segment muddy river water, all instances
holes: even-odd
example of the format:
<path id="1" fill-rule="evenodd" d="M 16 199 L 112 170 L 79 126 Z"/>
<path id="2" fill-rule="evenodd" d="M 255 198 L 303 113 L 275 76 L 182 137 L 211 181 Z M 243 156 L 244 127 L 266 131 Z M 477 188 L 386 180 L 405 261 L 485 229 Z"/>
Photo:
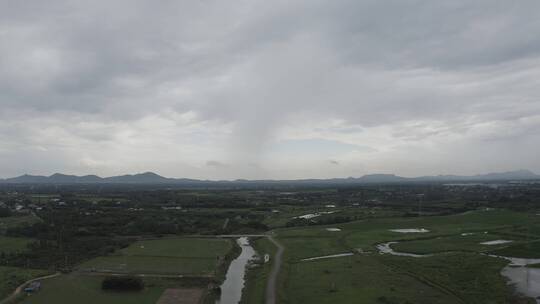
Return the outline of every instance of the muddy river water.
<path id="1" fill-rule="evenodd" d="M 216 302 L 216 304 L 236 304 L 240 302 L 245 281 L 246 268 L 250 260 L 253 259 L 256 254 L 254 250 L 249 244 L 247 237 L 242 237 L 237 239 L 237 243 L 241 248 L 241 252 L 239 256 L 232 261 L 227 271 L 226 278 L 221 286 L 221 293 L 220 297 Z"/>

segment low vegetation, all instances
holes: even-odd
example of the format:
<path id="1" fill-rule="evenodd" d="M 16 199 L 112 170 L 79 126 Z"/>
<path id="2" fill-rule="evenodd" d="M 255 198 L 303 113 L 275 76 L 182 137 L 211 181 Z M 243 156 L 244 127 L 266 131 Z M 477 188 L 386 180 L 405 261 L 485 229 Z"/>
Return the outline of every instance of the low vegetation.
<path id="1" fill-rule="evenodd" d="M 113 276 L 115 277 L 107 277 L 103 279 L 101 286 L 102 290 L 123 291 L 139 291 L 144 289 L 144 283 L 142 279 L 137 277 L 119 277 Z"/>
<path id="2" fill-rule="evenodd" d="M 16 287 L 27 281 L 31 279 L 49 274 L 48 270 L 31 269 L 27 269 L 21 268 L 0 266 L 0 300 L 6 297 L 14 291 Z"/>
<path id="3" fill-rule="evenodd" d="M 533 229 L 540 225 L 540 218 L 530 217 L 524 213 L 495 210 L 488 210 L 447 216 L 381 219 L 366 220 L 336 225 L 341 231 L 329 231 L 324 227 L 284 229 L 278 231 L 279 240 L 286 246 L 286 263 L 282 277 L 284 291 L 281 300 L 285 303 L 348 303 L 357 301 L 363 303 L 515 303 L 522 301 L 515 295 L 499 272 L 509 261 L 478 254 L 484 252 L 498 252 L 518 254 L 520 250 L 532 254 L 536 243 L 521 244 L 526 241 L 522 236 L 512 232 L 521 226 Z M 412 258 L 378 254 L 375 245 L 389 241 L 403 241 L 392 246 L 395 250 L 425 254 L 440 253 L 430 257 Z M 511 235 L 515 238 L 516 245 L 480 245 L 481 242 L 507 238 Z M 352 251 L 353 256 L 309 261 L 301 261 L 306 258 L 336 254 Z M 423 228 L 430 231 L 425 233 L 398 233 L 390 230 L 398 228 Z"/>
<path id="4" fill-rule="evenodd" d="M 139 241 L 132 244 L 128 247 L 114 252 L 109 255 L 95 258 L 81 264 L 78 269 L 86 271 L 97 272 L 125 273 L 168 274 L 197 275 L 205 275 L 214 276 L 218 266 L 224 259 L 226 254 L 231 250 L 232 246 L 231 241 L 226 239 L 198 238 L 166 238 L 162 239 Z"/>
<path id="5" fill-rule="evenodd" d="M 520 297 L 506 283 L 500 271 L 509 261 L 490 257 L 485 254 L 540 259 L 540 184 L 508 184 L 490 185 L 451 185 L 435 184 L 373 185 L 299 188 L 260 187 L 252 185 L 237 189 L 180 189 L 152 186 L 125 187 L 120 185 L 69 185 L 59 188 L 42 185 L 36 187 L 0 185 L 0 292 L 5 296 L 26 280 L 59 271 L 62 275 L 42 281 L 42 289 L 29 296 L 22 296 L 22 303 L 32 304 L 49 303 L 156 303 L 165 289 L 193 287 L 200 290 L 218 290 L 230 262 L 241 250 L 233 241 L 216 237 L 222 234 L 252 234 L 271 233 L 286 248 L 276 292 L 281 303 L 400 303 L 486 303 L 529 303 L 533 300 Z M 251 243 L 261 257 L 270 254 L 270 263 L 254 262 L 247 274 L 241 303 L 264 303 L 267 282 L 276 249 L 266 238 L 252 238 Z M 432 256 L 415 258 L 379 254 L 376 245 L 391 241 L 398 242 L 391 246 L 394 250 Z M 124 276 L 137 282 L 137 290 L 121 293 Z M 353 255 L 308 261 L 304 259 L 342 253 Z M 421 233 L 398 233 L 394 229 L 423 229 Z M 481 243 L 505 239 L 513 242 L 490 245 Z M 210 293 L 204 300 L 212 304 L 214 294 Z"/>
<path id="6" fill-rule="evenodd" d="M 42 287 L 40 291 L 25 298 L 22 303 L 27 304 L 68 303 L 91 304 L 99 303 L 102 304 L 131 304 L 135 303 L 146 304 L 155 304 L 162 293 L 169 284 L 169 282 L 158 281 L 150 282 L 145 282 L 145 288 L 139 291 L 125 292 L 120 292 L 101 289 L 103 278 L 98 276 L 82 276 L 73 274 L 69 274 L 58 277 L 42 281 Z"/>

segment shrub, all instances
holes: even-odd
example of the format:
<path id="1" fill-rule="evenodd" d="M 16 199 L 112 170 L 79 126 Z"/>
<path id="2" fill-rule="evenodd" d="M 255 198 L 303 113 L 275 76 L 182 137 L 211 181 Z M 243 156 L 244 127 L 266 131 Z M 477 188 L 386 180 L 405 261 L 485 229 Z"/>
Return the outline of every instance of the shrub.
<path id="1" fill-rule="evenodd" d="M 0 207 L 0 217 L 7 217 L 11 216 L 11 212 L 8 208 Z"/>
<path id="2" fill-rule="evenodd" d="M 144 284 L 142 279 L 134 277 L 106 277 L 102 282 L 102 289 L 105 290 L 129 291 L 138 291 L 144 289 Z"/>

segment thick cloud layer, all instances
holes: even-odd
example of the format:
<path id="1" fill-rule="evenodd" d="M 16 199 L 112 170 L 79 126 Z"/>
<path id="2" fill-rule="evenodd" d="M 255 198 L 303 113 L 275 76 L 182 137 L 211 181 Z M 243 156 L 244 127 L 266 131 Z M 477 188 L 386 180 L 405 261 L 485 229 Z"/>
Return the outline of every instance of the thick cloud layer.
<path id="1" fill-rule="evenodd" d="M 0 2 L 0 177 L 25 173 L 48 174 L 55 172 L 108 175 L 152 170 L 167 176 L 205 178 L 281 178 L 353 176 L 376 172 L 390 172 L 405 175 L 442 174 L 464 174 L 525 168 L 540 172 L 540 99 L 540 1 L 453 1 L 445 3 L 425 0 L 393 1 L 206 1 L 8 1 Z"/>

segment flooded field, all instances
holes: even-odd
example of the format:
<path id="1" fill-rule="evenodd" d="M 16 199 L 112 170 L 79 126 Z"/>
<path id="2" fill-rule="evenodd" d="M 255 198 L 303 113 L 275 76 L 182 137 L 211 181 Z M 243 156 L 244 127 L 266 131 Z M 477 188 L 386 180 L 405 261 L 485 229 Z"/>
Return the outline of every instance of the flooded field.
<path id="1" fill-rule="evenodd" d="M 203 289 L 197 288 L 170 288 L 165 290 L 161 296 L 156 304 L 195 304 L 200 303 L 204 293 Z"/>
<path id="2" fill-rule="evenodd" d="M 393 232 L 402 233 L 425 233 L 429 232 L 429 230 L 422 228 L 418 229 L 414 228 L 415 229 L 390 229 L 389 231 Z"/>
<path id="3" fill-rule="evenodd" d="M 491 241 L 488 241 L 480 243 L 482 245 L 494 245 L 505 244 L 513 242 L 512 240 L 495 240 Z"/>
<path id="4" fill-rule="evenodd" d="M 410 253 L 400 252 L 394 251 L 391 247 L 391 245 L 399 243 L 397 242 L 386 242 L 388 243 L 383 243 L 376 246 L 380 253 L 385 254 L 390 254 L 398 256 L 417 257 L 427 257 L 431 256 L 429 254 L 423 255 Z"/>
<path id="5" fill-rule="evenodd" d="M 319 212 L 302 215 L 294 217 L 292 218 L 295 219 L 312 219 L 318 217 L 322 215 L 327 215 L 332 214 L 337 212 L 335 211 L 325 211 L 323 212 Z"/>
<path id="6" fill-rule="evenodd" d="M 315 257 L 310 258 L 302 259 L 302 261 L 310 261 L 324 259 L 334 258 L 350 256 L 354 254 L 355 253 L 341 253 L 343 254 L 338 254 L 330 255 Z"/>
<path id="7" fill-rule="evenodd" d="M 326 231 L 333 232 L 339 232 L 342 230 L 339 228 L 326 228 Z"/>
<path id="8" fill-rule="evenodd" d="M 511 262 L 501 272 L 501 274 L 506 277 L 509 281 L 516 289 L 521 294 L 535 298 L 537 303 L 540 303 L 540 268 L 532 268 L 527 266 L 540 263 L 540 259 L 532 259 L 498 256 L 490 255 L 496 257 L 503 258 Z"/>
<path id="9" fill-rule="evenodd" d="M 507 266 L 502 270 L 501 274 L 507 278 L 508 278 L 510 282 L 516 289 L 521 294 L 535 298 L 537 303 L 540 303 L 540 269 L 536 268 L 522 267 L 517 267 Z"/>
<path id="10" fill-rule="evenodd" d="M 526 267 L 529 265 L 540 263 L 540 259 L 531 259 L 510 257 L 493 255 L 488 256 L 509 260 L 511 262 L 501 270 L 501 274 L 508 279 L 508 283 L 514 286 L 518 292 L 526 296 L 534 298 L 538 304 L 540 301 L 540 268 L 536 268 Z M 380 253 L 385 254 L 391 254 L 397 256 L 402 256 L 418 258 L 433 256 L 432 254 L 424 254 L 422 255 L 396 251 L 391 248 L 391 245 L 399 243 L 400 242 L 387 242 L 376 246 Z M 506 240 L 494 240 L 496 241 L 485 242 L 481 244 L 488 245 L 492 245 L 503 244 L 513 242 Z"/>

